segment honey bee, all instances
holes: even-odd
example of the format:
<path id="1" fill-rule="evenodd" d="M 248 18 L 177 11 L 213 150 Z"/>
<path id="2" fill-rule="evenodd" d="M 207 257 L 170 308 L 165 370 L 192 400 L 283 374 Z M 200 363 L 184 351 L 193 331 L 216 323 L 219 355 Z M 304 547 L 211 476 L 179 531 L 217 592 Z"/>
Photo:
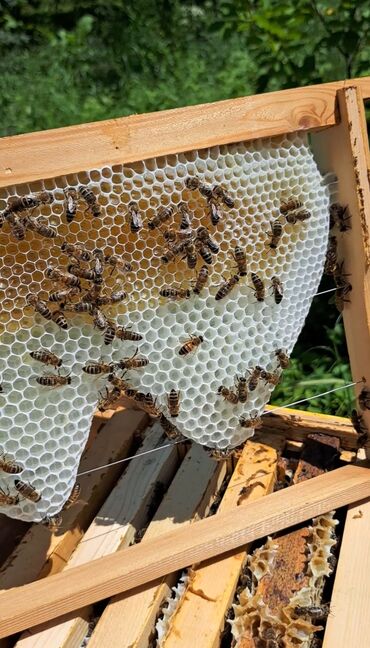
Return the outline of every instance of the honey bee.
<path id="1" fill-rule="evenodd" d="M 96 197 L 93 191 L 87 187 L 81 186 L 77 189 L 78 193 L 86 203 L 87 207 L 86 211 L 90 211 L 93 216 L 97 217 L 101 216 L 101 209 Z"/>
<path id="2" fill-rule="evenodd" d="M 261 417 L 256 416 L 248 419 L 244 417 L 239 418 L 239 423 L 241 427 L 246 428 L 257 428 L 261 426 L 262 425 L 262 421 Z"/>
<path id="3" fill-rule="evenodd" d="M 98 297 L 96 300 L 96 305 L 100 307 L 100 306 L 109 305 L 115 304 L 120 302 L 127 298 L 127 293 L 123 290 L 119 290 L 121 291 L 116 291 L 111 293 L 111 295 Z"/>
<path id="4" fill-rule="evenodd" d="M 221 385 L 218 389 L 218 394 L 222 395 L 225 400 L 236 405 L 239 401 L 238 395 L 235 392 L 228 388 Z"/>
<path id="5" fill-rule="evenodd" d="M 364 387 L 361 392 L 359 396 L 359 404 L 362 410 L 369 409 L 370 409 L 370 390 L 366 387 Z"/>
<path id="6" fill-rule="evenodd" d="M 67 269 L 70 274 L 76 277 L 84 279 L 88 281 L 93 281 L 94 283 L 101 284 L 102 282 L 102 277 L 98 275 L 94 269 L 88 269 L 82 268 L 78 265 L 74 264 L 70 264 Z"/>
<path id="7" fill-rule="evenodd" d="M 177 240 L 177 232 L 174 230 L 168 229 L 164 231 L 163 232 L 163 236 L 168 244 L 174 244 Z"/>
<path id="8" fill-rule="evenodd" d="M 198 190 L 202 195 L 208 199 L 212 197 L 212 189 L 211 187 L 204 184 L 196 177 L 188 177 L 185 181 L 185 187 L 192 191 L 194 190 Z"/>
<path id="9" fill-rule="evenodd" d="M 303 208 L 290 212 L 288 212 L 285 216 L 287 222 L 291 224 L 295 224 L 297 221 L 302 222 L 310 218 L 311 217 L 311 213 L 307 210 Z"/>
<path id="10" fill-rule="evenodd" d="M 65 311 L 81 313 L 85 313 L 94 314 L 94 311 L 96 307 L 94 303 L 82 301 L 75 304 L 67 304 L 63 305 L 63 310 Z"/>
<path id="11" fill-rule="evenodd" d="M 72 380 L 69 373 L 66 377 L 59 374 L 43 374 L 45 375 L 36 377 L 36 382 L 43 386 L 50 387 L 54 387 L 67 385 L 71 384 Z"/>
<path id="12" fill-rule="evenodd" d="M 261 373 L 261 377 L 265 382 L 269 384 L 276 385 L 278 384 L 280 380 L 280 376 L 278 372 L 273 373 L 263 370 Z"/>
<path id="13" fill-rule="evenodd" d="M 263 282 L 260 278 L 256 273 L 251 273 L 251 278 L 254 288 L 254 294 L 258 302 L 263 302 L 265 298 L 265 287 Z"/>
<path id="14" fill-rule="evenodd" d="M 76 215 L 77 209 L 78 194 L 76 189 L 70 187 L 63 189 L 65 195 L 66 217 L 67 223 L 71 223 Z"/>
<path id="15" fill-rule="evenodd" d="M 117 327 L 115 330 L 115 336 L 119 339 L 123 340 L 138 341 L 143 339 L 142 335 L 136 332 L 132 331 L 128 328 L 122 327 Z"/>
<path id="16" fill-rule="evenodd" d="M 207 453 L 211 458 L 216 460 L 217 461 L 222 461 L 228 459 L 228 458 L 233 456 L 233 449 L 208 448 L 206 448 Z"/>
<path id="17" fill-rule="evenodd" d="M 57 232 L 52 228 L 46 225 L 44 221 L 35 219 L 28 217 L 22 219 L 23 226 L 30 230 L 34 231 L 39 234 L 45 238 L 54 238 L 57 236 Z"/>
<path id="18" fill-rule="evenodd" d="M 81 486 L 79 483 L 75 483 L 69 496 L 63 506 L 62 511 L 68 510 L 70 508 L 77 502 L 80 496 L 81 492 Z"/>
<path id="19" fill-rule="evenodd" d="M 283 227 L 281 223 L 277 220 L 275 220 L 271 225 L 270 240 L 268 244 L 271 249 L 276 249 L 281 238 L 283 231 Z"/>
<path id="20" fill-rule="evenodd" d="M 41 496 L 32 485 L 23 481 L 16 479 L 14 485 L 17 491 L 26 499 L 28 499 L 36 503 L 41 500 Z"/>
<path id="21" fill-rule="evenodd" d="M 280 208 L 280 212 L 285 215 L 287 213 L 301 208 L 303 205 L 302 201 L 296 198 L 292 197 L 287 201 L 285 201 L 281 202 Z"/>
<path id="22" fill-rule="evenodd" d="M 215 296 L 215 300 L 220 300 L 224 298 L 230 293 L 234 286 L 238 283 L 240 278 L 238 274 L 234 274 L 229 280 L 225 280 L 221 285 L 218 290 Z"/>
<path id="23" fill-rule="evenodd" d="M 241 403 L 245 403 L 247 399 L 248 395 L 248 384 L 246 378 L 242 376 L 237 376 L 235 381 L 237 392 L 238 401 Z"/>
<path id="24" fill-rule="evenodd" d="M 74 287 L 66 290 L 62 290 L 51 293 L 48 297 L 48 301 L 55 302 L 64 302 L 74 296 L 78 294 L 80 290 L 78 287 Z"/>
<path id="25" fill-rule="evenodd" d="M 91 287 L 88 291 L 84 293 L 81 299 L 84 302 L 92 303 L 95 307 L 99 306 L 98 301 L 100 298 L 101 291 L 103 286 L 101 285 L 103 284 L 95 284 L 91 286 Z"/>
<path id="26" fill-rule="evenodd" d="M 190 290 L 186 289 L 180 289 L 172 288 L 168 286 L 167 286 L 159 291 L 160 296 L 164 297 L 170 300 L 174 301 L 185 298 L 189 298 L 190 296 Z"/>
<path id="27" fill-rule="evenodd" d="M 8 474 L 18 474 L 23 471 L 23 466 L 22 466 L 14 461 L 9 459 L 7 459 L 6 455 L 2 454 L 1 456 L 0 454 L 0 470 Z"/>
<path id="28" fill-rule="evenodd" d="M 111 384 L 122 392 L 124 392 L 126 396 L 129 389 L 130 390 L 131 388 L 131 391 L 136 392 L 137 391 L 132 389 L 127 381 L 113 373 L 109 373 L 108 380 Z"/>
<path id="29" fill-rule="evenodd" d="M 276 304 L 280 304 L 283 298 L 283 286 L 281 281 L 278 277 L 274 276 L 273 278 L 272 276 L 272 286 L 274 297 L 275 302 Z"/>
<path id="30" fill-rule="evenodd" d="M 107 345 L 111 344 L 113 342 L 115 335 L 115 330 L 116 332 L 115 326 L 112 322 L 108 321 L 107 328 L 106 326 L 104 337 L 104 344 Z"/>
<path id="31" fill-rule="evenodd" d="M 240 277 L 248 275 L 247 274 L 247 262 L 246 255 L 244 251 L 240 246 L 236 246 L 233 252 L 233 257 L 237 265 L 238 271 L 238 273 Z"/>
<path id="32" fill-rule="evenodd" d="M 30 209 L 34 208 L 42 204 L 47 204 L 52 202 L 53 198 L 52 193 L 45 191 L 43 191 L 36 194 L 32 194 L 14 198 L 10 199 L 10 203 L 7 207 L 11 212 L 16 213 Z"/>
<path id="33" fill-rule="evenodd" d="M 216 226 L 220 221 L 223 215 L 221 208 L 215 200 L 210 199 L 208 202 L 209 207 L 210 211 L 210 216 L 212 225 Z"/>
<path id="34" fill-rule="evenodd" d="M 324 273 L 331 275 L 335 273 L 337 262 L 337 240 L 335 236 L 330 236 L 328 246 L 324 268 Z"/>
<path id="35" fill-rule="evenodd" d="M 183 439 L 181 434 L 175 426 L 165 417 L 163 413 L 161 413 L 159 417 L 159 421 L 163 430 L 168 438 L 172 440 L 179 440 Z"/>
<path id="36" fill-rule="evenodd" d="M 146 413 L 150 416 L 154 418 L 159 418 L 161 414 L 160 410 L 157 406 L 157 398 L 153 399 L 153 395 L 148 392 L 147 394 L 146 392 L 144 399 L 138 398 L 141 402 L 142 407 Z"/>
<path id="37" fill-rule="evenodd" d="M 187 243 L 185 247 L 185 254 L 187 262 L 189 269 L 194 269 L 196 265 L 197 261 L 197 257 L 196 250 L 195 246 L 191 243 Z"/>
<path id="38" fill-rule="evenodd" d="M 122 258 L 113 254 L 105 255 L 104 259 L 104 263 L 111 266 L 112 270 L 111 274 L 115 269 L 122 272 L 128 272 L 132 271 L 132 264 L 123 260 Z"/>
<path id="39" fill-rule="evenodd" d="M 294 609 L 294 613 L 298 616 L 310 617 L 312 619 L 317 620 L 321 620 L 326 619 L 330 612 L 330 604 L 322 604 L 315 606 L 316 605 L 304 606 L 296 606 Z"/>
<path id="40" fill-rule="evenodd" d="M 17 505 L 19 502 L 19 497 L 18 495 L 14 496 L 10 495 L 10 492 L 8 487 L 6 492 L 1 486 L 0 488 L 0 505 L 9 505 L 7 506 Z"/>
<path id="41" fill-rule="evenodd" d="M 202 257 L 203 261 L 209 265 L 211 265 L 213 261 L 212 253 L 210 251 L 207 247 L 207 246 L 203 245 L 201 241 L 197 241 L 196 246 L 196 248 L 200 256 Z"/>
<path id="42" fill-rule="evenodd" d="M 350 303 L 350 299 L 345 298 L 352 289 L 352 285 L 347 281 L 346 277 L 350 276 L 350 274 L 344 272 L 344 260 L 340 264 L 336 264 L 334 272 L 334 278 L 336 286 L 335 297 L 335 303 L 337 308 L 339 312 L 343 311 L 345 303 Z"/>
<path id="43" fill-rule="evenodd" d="M 289 357 L 283 349 L 276 349 L 275 354 L 279 363 L 279 364 L 282 369 L 286 369 L 289 365 L 290 359 L 289 361 Z"/>
<path id="44" fill-rule="evenodd" d="M 141 228 L 143 224 L 142 221 L 137 203 L 133 201 L 130 201 L 127 206 L 130 220 L 130 228 L 132 233 L 138 232 Z"/>
<path id="45" fill-rule="evenodd" d="M 180 230 L 186 230 L 191 227 L 192 220 L 192 216 L 187 205 L 184 201 L 183 201 L 179 203 L 178 208 L 180 215 L 181 215 Z"/>
<path id="46" fill-rule="evenodd" d="M 41 300 L 35 295 L 29 293 L 26 297 L 26 302 L 34 308 L 36 312 L 37 312 L 43 317 L 48 320 L 53 320 L 53 314 L 45 302 Z"/>
<path id="47" fill-rule="evenodd" d="M 105 411 L 117 401 L 121 398 L 121 390 L 115 387 L 109 391 L 106 387 L 106 391 L 105 395 L 100 392 L 100 398 L 97 406 L 99 411 Z"/>
<path id="48" fill-rule="evenodd" d="M 43 363 L 49 365 L 56 367 L 60 367 L 62 364 L 62 360 L 55 354 L 43 348 L 40 349 L 29 353 L 33 359 Z"/>
<path id="49" fill-rule="evenodd" d="M 95 277 L 99 279 L 102 275 L 104 270 L 104 252 L 98 248 L 97 248 L 93 251 L 94 259 L 94 267 Z"/>
<path id="50" fill-rule="evenodd" d="M 108 325 L 108 321 L 105 315 L 97 308 L 94 309 L 93 322 L 94 326 L 100 330 L 105 331 Z"/>
<path id="51" fill-rule="evenodd" d="M 355 429 L 358 434 L 358 440 L 357 442 L 359 447 L 365 444 L 369 436 L 367 427 L 365 423 L 362 415 L 358 414 L 354 408 L 351 414 L 351 421 Z"/>
<path id="52" fill-rule="evenodd" d="M 180 391 L 176 391 L 175 389 L 171 389 L 170 393 L 167 396 L 167 404 L 170 414 L 171 417 L 177 417 L 179 413 L 180 403 Z"/>
<path id="53" fill-rule="evenodd" d="M 22 220 L 17 216 L 12 213 L 9 213 L 7 220 L 11 228 L 12 233 L 16 239 L 20 241 L 24 239 L 26 234 L 26 229 L 24 225 Z"/>
<path id="54" fill-rule="evenodd" d="M 52 312 L 52 319 L 61 329 L 66 330 L 68 329 L 68 323 L 62 311 L 60 310 L 56 310 Z"/>
<path id="55" fill-rule="evenodd" d="M 41 523 L 45 526 L 52 532 L 56 532 L 61 527 L 62 523 L 62 514 L 58 513 L 51 516 L 47 515 L 41 520 Z"/>
<path id="56" fill-rule="evenodd" d="M 70 257 L 72 257 L 78 261 L 82 261 L 87 262 L 92 259 L 92 254 L 85 248 L 80 244 L 72 244 L 65 242 L 61 245 L 61 250 Z"/>
<path id="57" fill-rule="evenodd" d="M 175 259 L 178 254 L 185 252 L 186 249 L 189 243 L 187 240 L 177 243 L 176 245 L 172 245 L 170 249 L 163 255 L 161 256 L 161 260 L 166 264 Z M 195 257 L 195 264 L 196 262 L 196 255 Z"/>
<path id="58" fill-rule="evenodd" d="M 347 221 L 351 220 L 351 216 L 348 213 L 348 205 L 344 207 L 338 203 L 334 203 L 329 207 L 330 223 L 330 228 L 337 224 L 341 232 L 344 232 L 352 228 L 351 227 L 350 224 L 347 224 Z"/>
<path id="59" fill-rule="evenodd" d="M 53 267 L 54 266 L 47 266 L 45 273 L 46 277 L 55 281 L 62 283 L 67 286 L 73 287 L 80 288 L 80 280 L 78 277 L 71 275 L 71 274 Z"/>
<path id="60" fill-rule="evenodd" d="M 82 367 L 82 371 L 90 375 L 98 375 L 106 373 L 111 373 L 115 365 L 113 363 L 95 362 L 91 362 Z"/>
<path id="61" fill-rule="evenodd" d="M 187 355 L 196 349 L 204 340 L 203 336 L 199 336 L 191 335 L 191 337 L 187 340 L 185 342 L 181 347 L 179 350 L 179 355 Z"/>
<path id="62" fill-rule="evenodd" d="M 161 206 L 158 210 L 154 218 L 148 221 L 148 227 L 152 230 L 158 227 L 163 223 L 170 219 L 173 214 L 174 210 L 173 206 L 165 207 Z"/>
<path id="63" fill-rule="evenodd" d="M 253 370 L 250 377 L 248 384 L 249 389 L 250 391 L 254 391 L 257 387 L 258 383 L 262 376 L 263 369 L 262 367 L 257 365 Z"/>
<path id="64" fill-rule="evenodd" d="M 129 358 L 125 358 L 118 362 L 117 365 L 120 369 L 134 369 L 141 368 L 149 364 L 149 359 L 144 357 L 137 356 L 138 350 L 137 348 L 133 356 Z"/>
<path id="65" fill-rule="evenodd" d="M 207 228 L 203 226 L 200 226 L 197 230 L 196 235 L 197 239 L 198 239 L 204 243 L 210 249 L 212 253 L 217 254 L 219 251 L 219 247 L 214 241 L 211 237 L 209 233 Z"/>
<path id="66" fill-rule="evenodd" d="M 201 291 L 205 286 L 207 284 L 209 273 L 207 266 L 202 266 L 197 276 L 194 288 L 193 287 L 193 292 L 199 295 Z"/>
<path id="67" fill-rule="evenodd" d="M 220 201 L 226 206 L 230 208 L 234 208 L 235 207 L 235 203 L 234 201 L 229 194 L 225 191 L 221 185 L 214 185 L 212 188 L 212 194 L 213 198 Z"/>

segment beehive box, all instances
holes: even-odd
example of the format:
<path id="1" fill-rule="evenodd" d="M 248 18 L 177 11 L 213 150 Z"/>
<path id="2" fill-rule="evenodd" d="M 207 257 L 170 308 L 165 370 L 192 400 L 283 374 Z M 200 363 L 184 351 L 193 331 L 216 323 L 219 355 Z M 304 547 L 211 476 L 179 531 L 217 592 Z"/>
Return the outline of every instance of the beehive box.
<path id="1" fill-rule="evenodd" d="M 6 222 L 2 234 L 6 252 L 3 268 L 5 298 L 2 321 L 6 329 L 3 339 L 4 386 L 11 385 L 10 395 L 4 394 L 4 450 L 25 464 L 24 477 L 42 492 L 41 505 L 24 501 L 9 509 L 10 515 L 30 520 L 59 511 L 75 479 L 78 455 L 85 445 L 91 416 L 102 384 L 82 375 L 81 369 L 88 361 L 98 361 L 105 351 L 104 335 L 92 327 L 91 317 L 73 315 L 68 333 L 37 317 L 24 303 L 26 294 L 52 290 L 44 274 L 47 264 L 65 268 L 69 260 L 59 252 L 62 241 L 86 244 L 91 253 L 96 246 L 108 254 L 117 253 L 134 265 L 134 277 L 104 274 L 108 293 L 119 282 L 130 295 L 129 302 L 106 313 L 121 325 L 144 333 L 142 344 L 115 341 L 108 362 L 133 355 L 136 348 L 152 362 L 130 379 L 134 388 L 150 389 L 167 416 L 166 394 L 173 388 L 181 389 L 183 407 L 177 425 L 186 438 L 222 449 L 237 445 L 250 435 L 248 429 L 238 428 L 239 417 L 260 415 L 272 386 L 260 384 L 244 406 L 234 409 L 216 394 L 220 383 L 234 389 L 234 378 L 260 364 L 268 371 L 276 371 L 275 352 L 279 345 L 290 352 L 320 278 L 327 236 L 329 193 L 321 178 L 329 171 L 338 176 L 338 201 L 349 206 L 352 230 L 338 234 L 339 254 L 352 278 L 351 304 L 343 309 L 354 381 L 360 393 L 368 366 L 368 332 L 364 294 L 368 262 L 366 196 L 366 150 L 361 129 L 361 91 L 366 98 L 368 81 L 363 79 L 356 90 L 341 83 L 275 94 L 281 112 L 276 120 L 268 113 L 269 97 L 257 97 L 157 115 L 155 139 L 148 138 L 146 117 L 11 138 L 2 181 L 5 204 L 12 204 L 8 197 L 43 190 L 51 192 L 54 200 L 40 209 L 59 234 L 48 246 L 31 234 L 19 243 L 10 240 Z M 217 464 L 195 445 L 190 451 L 186 443 L 156 451 L 165 441 L 157 424 L 146 436 L 141 450 L 157 456 L 142 473 L 133 462 L 98 514 L 99 507 L 120 472 L 120 467 L 80 477 L 86 481 L 80 506 L 64 516 L 62 531 L 53 538 L 48 551 L 44 544 L 49 532 L 40 526 L 28 532 L 26 541 L 12 555 L 4 570 L 4 587 L 15 586 L 61 569 L 78 540 L 89 527 L 68 566 L 72 568 L 145 538 L 149 540 L 179 524 L 217 510 L 222 521 L 222 513 L 271 491 L 277 479 L 277 459 L 286 446 L 286 439 L 302 438 L 319 427 L 340 439 L 335 450 L 357 447 L 358 435 L 347 422 L 313 420 L 295 429 L 280 416 L 274 438 L 270 437 L 277 418 L 267 421 L 256 442 L 248 441 L 232 474 L 231 464 Z M 299 575 L 303 586 L 285 601 L 268 600 L 265 587 L 281 544 L 283 555 L 291 540 L 272 539 L 267 546 L 250 547 L 268 558 L 252 576 L 252 583 L 235 594 L 246 557 L 235 562 L 232 578 L 229 563 L 215 562 L 215 574 L 224 573 L 222 592 L 208 592 L 207 572 L 189 571 L 173 602 L 166 609 L 162 603 L 175 576 L 155 591 L 149 588 L 144 603 L 127 596 L 107 607 L 90 638 L 91 645 L 120 640 L 132 632 L 132 645 L 156 644 L 190 645 L 184 634 L 204 605 L 210 612 L 208 631 L 204 609 L 200 620 L 205 645 L 217 645 L 227 617 L 233 632 L 222 639 L 224 645 L 255 646 L 274 640 L 280 645 L 310 645 L 313 633 L 311 620 L 297 618 L 297 605 L 319 604 L 325 579 L 334 571 L 330 564 L 331 522 L 322 522 L 329 530 L 325 548 L 313 544 L 313 530 L 320 520 L 299 533 L 296 565 L 288 564 L 285 571 Z M 194 226 L 209 226 L 208 202 L 185 186 L 189 176 L 226 187 L 234 203 L 211 233 L 220 249 L 211 267 L 209 284 L 204 294 L 170 304 L 158 301 L 158 290 L 169 285 L 191 286 L 194 279 L 185 262 L 162 266 L 163 233 L 146 226 L 161 205 L 177 205 L 184 199 L 193 214 Z M 275 304 L 272 292 L 261 306 L 242 274 L 226 302 L 215 300 L 220 276 L 236 274 L 229 244 L 239 243 L 247 252 L 248 271 L 262 274 L 269 290 L 272 276 L 282 276 L 285 303 Z M 72 371 L 73 383 L 47 394 L 29 380 L 37 368 L 23 357 L 39 344 L 61 354 Z M 65 622 L 20 639 L 18 645 L 81 645 L 92 617 L 102 611 L 89 609 Z M 65 224 L 64 188 L 91 185 L 99 198 L 102 221 L 80 209 L 72 223 Z M 65 589 L 64 605 L 34 608 L 33 624 L 101 598 L 98 586 L 74 603 Z M 284 222 L 279 206 L 293 194 L 312 214 L 305 228 Z M 3 636 L 31 624 L 26 608 L 19 608 L 13 613 L 4 597 Z M 131 199 L 137 201 L 144 226 L 138 239 L 130 230 L 126 214 L 119 209 Z M 179 358 L 182 334 L 199 334 L 209 343 L 189 358 Z M 272 254 L 268 246 L 270 222 L 277 219 L 283 222 L 283 247 Z M 129 428 L 126 435 L 117 435 L 114 458 L 133 452 L 135 445 Z M 109 443 L 95 454 L 99 436 L 90 445 L 96 468 L 110 461 Z M 318 514 L 357 498 L 343 487 L 342 500 L 329 499 Z M 30 170 L 26 154 L 38 142 L 39 168 Z M 130 631 L 121 619 L 131 619 L 130 607 L 142 610 Z M 29 533 L 42 537 L 44 549 L 36 554 Z M 228 548 L 226 535 L 204 558 Z M 341 122 L 337 124 L 334 109 L 335 94 L 339 90 Z M 109 527 L 109 540 L 101 541 L 101 522 Z M 323 567 L 320 573 L 312 569 L 316 551 Z M 331 126 L 306 138 L 300 131 Z M 224 498 L 211 506 L 216 493 L 226 487 Z M 150 613 L 144 610 L 153 595 L 157 601 Z M 266 452 L 266 467 L 260 467 L 259 452 Z M 299 558 L 304 543 L 311 559 Z M 186 602 L 194 596 L 198 604 L 188 610 Z M 172 479 L 174 489 L 160 502 Z M 327 628 L 336 636 L 330 615 Z M 140 413 L 133 415 L 135 424 L 143 418 Z M 6 476 L 5 489 L 15 479 Z M 154 635 L 156 613 L 161 615 Z M 79 140 L 79 156 L 72 142 Z M 15 272 L 9 269 L 16 254 Z M 143 532 L 157 508 L 152 524 Z M 203 126 L 212 122 L 212 133 Z M 234 600 L 234 613 L 227 612 Z"/>

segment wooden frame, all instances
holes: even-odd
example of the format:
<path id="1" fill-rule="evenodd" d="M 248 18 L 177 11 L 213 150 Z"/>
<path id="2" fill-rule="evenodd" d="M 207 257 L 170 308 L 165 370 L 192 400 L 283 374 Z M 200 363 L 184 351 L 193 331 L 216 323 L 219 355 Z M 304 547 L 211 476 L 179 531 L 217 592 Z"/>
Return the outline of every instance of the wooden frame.
<path id="1" fill-rule="evenodd" d="M 370 78 L 349 80 L 157 113 L 0 139 L 0 187 L 27 183 L 113 164 L 131 164 L 150 157 L 297 131 L 313 132 L 313 145 L 322 168 L 336 172 L 339 180 L 339 200 L 350 207 L 352 230 L 340 236 L 339 248 L 351 277 L 351 304 L 344 308 L 344 319 L 352 371 L 355 381 L 363 378 L 370 387 L 370 219 L 369 156 L 363 100 L 370 98 Z M 347 518 L 333 601 L 351 630 L 348 636 L 336 626 L 335 615 L 328 623 L 324 647 L 345 645 L 345 637 L 358 647 L 365 646 L 366 626 L 353 622 L 356 599 L 347 597 L 344 586 L 350 573 L 352 585 L 369 587 L 365 569 L 352 570 L 351 543 L 356 543 L 359 553 L 367 550 L 365 533 L 368 526 L 368 500 L 358 505 L 358 500 L 370 497 L 370 473 L 367 468 L 349 466 L 288 489 L 221 512 L 213 518 L 196 522 L 195 529 L 186 524 L 179 530 L 159 535 L 140 544 L 100 558 L 58 573 L 83 534 L 62 544 L 66 554 L 53 566 L 54 576 L 19 587 L 23 577 L 18 570 L 15 589 L 0 592 L 0 638 L 75 610 L 108 596 L 117 595 L 199 561 L 219 557 L 216 565 L 236 554 L 245 543 L 337 507 L 351 504 Z M 266 416 L 262 435 L 273 430 L 277 444 L 283 435 L 301 442 L 311 432 L 318 429 L 340 438 L 343 449 L 356 449 L 357 435 L 348 420 L 339 421 L 302 412 L 283 412 Z M 369 600 L 362 598 L 361 603 L 362 618 L 370 618 Z M 32 572 L 30 580 L 39 576 L 44 567 L 40 564 Z M 129 446 L 128 440 L 116 452 L 126 454 Z M 260 495 L 269 493 L 270 474 Z M 370 430 L 370 411 L 364 411 L 365 422 Z M 30 168 L 30 159 L 39 161 L 36 169 Z M 364 384 L 359 384 L 356 389 L 357 395 Z M 54 556 L 60 546 L 54 543 Z"/>

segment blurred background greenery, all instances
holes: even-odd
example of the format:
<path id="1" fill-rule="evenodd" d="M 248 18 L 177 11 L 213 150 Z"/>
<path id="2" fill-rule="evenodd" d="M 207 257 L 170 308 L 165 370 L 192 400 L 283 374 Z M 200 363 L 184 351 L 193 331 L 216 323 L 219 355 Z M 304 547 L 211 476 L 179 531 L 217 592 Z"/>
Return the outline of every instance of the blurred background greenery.
<path id="1" fill-rule="evenodd" d="M 203 2 L 194 0 L 2 0 L 0 7 L 0 123 L 1 136 L 217 100 L 244 95 L 370 74 L 370 4 L 368 0 L 207 0 Z M 328 295 L 315 299 L 304 330 L 295 348 L 292 363 L 274 394 L 274 402 L 285 403 L 321 392 L 351 381 L 342 324 Z M 351 408 L 351 392 L 344 390 L 304 404 L 303 408 L 348 415 Z M 322 288 L 330 287 L 330 282 L 324 280 Z"/>

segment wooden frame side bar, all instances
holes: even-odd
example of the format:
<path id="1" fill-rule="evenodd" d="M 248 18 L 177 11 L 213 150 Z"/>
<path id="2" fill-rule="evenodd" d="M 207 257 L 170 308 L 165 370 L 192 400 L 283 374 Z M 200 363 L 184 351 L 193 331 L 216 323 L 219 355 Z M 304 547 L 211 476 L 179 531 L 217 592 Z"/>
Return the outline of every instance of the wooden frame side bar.
<path id="1" fill-rule="evenodd" d="M 141 543 L 42 580 L 0 594 L 0 638 L 46 621 L 111 596 L 131 589 L 198 562 L 238 549 L 249 542 L 299 523 L 323 513 L 370 496 L 370 470 L 356 466 L 345 466 L 316 478 L 277 492 L 233 510 L 202 520 L 180 530 L 171 532 L 146 543 Z"/>
<path id="2" fill-rule="evenodd" d="M 348 85 L 349 81 L 339 81 L 326 84 L 286 90 L 189 107 L 152 113 L 9 137 L 0 139 L 0 187 L 40 180 L 115 164 L 127 164 L 157 156 L 241 141 L 331 126 L 336 123 L 335 100 L 337 90 Z M 370 98 L 370 77 L 351 80 L 352 84 L 358 85 L 363 99 Z"/>

